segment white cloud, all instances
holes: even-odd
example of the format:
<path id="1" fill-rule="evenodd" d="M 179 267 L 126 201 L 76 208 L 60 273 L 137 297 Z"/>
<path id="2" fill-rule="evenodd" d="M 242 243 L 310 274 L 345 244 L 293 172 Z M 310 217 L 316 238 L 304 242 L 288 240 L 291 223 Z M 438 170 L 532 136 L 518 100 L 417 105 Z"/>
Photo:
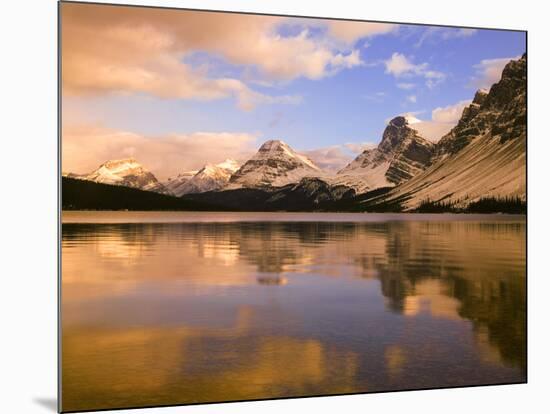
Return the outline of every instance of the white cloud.
<path id="1" fill-rule="evenodd" d="M 411 103 L 415 103 L 417 102 L 417 98 L 416 95 L 410 95 L 406 97 L 406 100 Z"/>
<path id="2" fill-rule="evenodd" d="M 444 73 L 430 69 L 428 63 L 415 64 L 403 54 L 396 52 L 395 51 L 390 58 L 384 61 L 386 69 L 385 72 L 392 75 L 397 78 L 412 77 L 416 76 L 426 78 L 426 85 L 430 88 L 432 88 L 443 81 L 446 77 Z"/>
<path id="3" fill-rule="evenodd" d="M 309 158 L 322 169 L 328 172 L 336 172 L 353 160 L 353 157 L 343 151 L 341 146 L 332 146 L 311 150 L 302 151 L 300 152 Z"/>
<path id="4" fill-rule="evenodd" d="M 413 89 L 416 85 L 413 83 L 397 83 L 397 87 L 400 89 L 407 90 L 409 90 Z"/>
<path id="5" fill-rule="evenodd" d="M 257 150 L 256 135 L 247 133 L 213 132 L 197 132 L 189 134 L 173 134 L 155 137 L 142 135 L 131 132 L 86 125 L 74 125 L 63 128 L 62 137 L 63 141 L 62 166 L 64 171 L 76 173 L 86 173 L 91 171 L 107 160 L 134 157 L 160 179 L 165 179 L 183 171 L 196 170 L 208 163 L 218 163 L 228 158 L 245 160 Z"/>
<path id="6" fill-rule="evenodd" d="M 451 105 L 444 107 L 439 107 L 435 108 L 432 112 L 432 121 L 436 122 L 445 123 L 456 123 L 460 118 L 465 107 L 469 105 L 473 101 L 469 100 L 463 100 Z"/>
<path id="7" fill-rule="evenodd" d="M 334 173 L 340 170 L 352 161 L 356 156 L 364 151 L 364 150 L 376 147 L 376 144 L 371 142 L 351 142 L 341 145 L 336 145 L 312 150 L 302 151 L 302 153 L 311 159 L 317 165 L 324 170 L 331 173 Z"/>
<path id="8" fill-rule="evenodd" d="M 434 122 L 432 121 L 421 121 L 415 124 L 414 124 L 413 128 L 419 132 L 421 136 L 432 142 L 436 142 L 438 141 L 455 126 L 455 124 Z"/>
<path id="9" fill-rule="evenodd" d="M 368 37 L 395 32 L 398 30 L 398 25 L 384 23 L 366 22 L 342 21 L 332 20 L 327 23 L 330 36 L 351 45 L 361 38 Z"/>
<path id="10" fill-rule="evenodd" d="M 417 130 L 423 137 L 433 142 L 436 142 L 452 129 L 457 123 L 460 118 L 465 107 L 471 103 L 471 100 L 463 100 L 445 107 L 438 107 L 431 111 L 431 120 L 424 120 L 418 119 L 418 121 L 414 123 L 413 128 Z M 416 111 L 418 112 L 402 114 L 404 116 L 417 116 L 425 111 Z"/>
<path id="11" fill-rule="evenodd" d="M 418 110 L 416 111 L 409 111 L 398 114 L 397 116 L 401 116 L 406 117 L 410 119 L 417 118 L 417 116 L 418 116 L 425 113 L 427 111 L 423 110 Z M 386 123 L 384 124 L 389 124 L 389 122 L 396 116 L 391 116 L 393 117 L 386 118 L 384 122 Z"/>
<path id="12" fill-rule="evenodd" d="M 345 143 L 344 146 L 346 148 L 355 154 L 359 154 L 366 150 L 366 149 L 370 149 L 374 148 L 378 145 L 377 144 L 372 142 L 352 142 L 348 143 Z"/>
<path id="13" fill-rule="evenodd" d="M 519 55 L 514 57 L 510 57 L 491 59 L 484 59 L 474 66 L 476 73 L 475 77 L 472 80 L 472 85 L 477 88 L 482 88 L 489 89 L 492 85 L 500 80 L 505 65 L 511 60 L 520 59 Z"/>
<path id="14" fill-rule="evenodd" d="M 443 40 L 444 41 L 452 39 L 465 38 L 470 37 L 477 33 L 477 29 L 463 28 L 455 28 L 433 27 L 427 27 L 423 32 L 418 41 L 414 46 L 419 47 L 421 46 L 428 40 L 435 42 Z"/>
<path id="15" fill-rule="evenodd" d="M 427 64 L 415 65 L 407 59 L 405 55 L 396 52 L 392 54 L 391 58 L 385 61 L 386 72 L 393 75 L 397 77 L 413 74 L 419 75 L 427 66 Z"/>

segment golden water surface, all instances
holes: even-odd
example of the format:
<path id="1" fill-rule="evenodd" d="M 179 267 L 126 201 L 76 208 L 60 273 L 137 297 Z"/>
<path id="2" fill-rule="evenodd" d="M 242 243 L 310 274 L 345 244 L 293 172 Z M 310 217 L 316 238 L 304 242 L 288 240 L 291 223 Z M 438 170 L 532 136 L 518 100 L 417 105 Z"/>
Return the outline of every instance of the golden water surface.
<path id="1" fill-rule="evenodd" d="M 526 380 L 526 225 L 523 217 L 506 216 L 242 213 L 186 213 L 64 212 L 62 231 L 62 408 L 66 411 L 408 389 L 517 382 Z"/>

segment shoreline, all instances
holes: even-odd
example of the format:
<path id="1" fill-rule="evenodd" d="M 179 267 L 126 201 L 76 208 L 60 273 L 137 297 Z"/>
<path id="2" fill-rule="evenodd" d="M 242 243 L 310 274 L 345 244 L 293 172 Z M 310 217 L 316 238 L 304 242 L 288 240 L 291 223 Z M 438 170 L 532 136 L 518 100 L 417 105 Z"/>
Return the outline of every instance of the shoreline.
<path id="1" fill-rule="evenodd" d="M 523 214 L 483 213 L 379 213 L 353 212 L 262 212 L 218 211 L 135 211 L 113 210 L 61 210 L 61 224 L 111 224 L 150 223 L 154 224 L 169 223 L 239 223 L 272 222 L 283 223 L 287 222 L 334 223 L 360 223 L 429 221 L 436 222 L 452 222 L 469 221 L 526 222 L 527 216 Z"/>

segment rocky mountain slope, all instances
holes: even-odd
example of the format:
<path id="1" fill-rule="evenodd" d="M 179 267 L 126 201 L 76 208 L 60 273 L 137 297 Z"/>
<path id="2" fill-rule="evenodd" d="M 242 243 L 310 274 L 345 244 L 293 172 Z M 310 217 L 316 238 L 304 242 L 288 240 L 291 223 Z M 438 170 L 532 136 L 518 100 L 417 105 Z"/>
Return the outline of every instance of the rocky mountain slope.
<path id="1" fill-rule="evenodd" d="M 496 198 L 515 197 L 526 200 L 526 86 L 527 64 L 525 55 L 520 59 L 509 62 L 504 69 L 500 81 L 492 86 L 489 92 L 478 91 L 471 105 L 465 109 L 456 127 L 435 145 L 432 165 L 424 171 L 371 203 L 400 203 L 405 210 L 413 209 L 424 201 L 454 203 L 458 206 L 463 206 L 483 198 L 492 197 Z"/>
<path id="2" fill-rule="evenodd" d="M 250 188 L 243 188 L 214 192 L 215 191 L 183 195 L 182 199 L 213 205 L 231 210 L 252 211 L 313 211 L 327 209 L 333 203 L 340 200 L 350 200 L 356 192 L 348 187 L 330 185 L 325 181 L 315 177 L 304 177 L 299 182 L 280 187 Z"/>
<path id="3" fill-rule="evenodd" d="M 168 178 L 163 184 L 168 190 L 172 194 L 176 195 L 179 193 L 181 196 L 181 187 L 195 175 L 199 171 L 186 171 L 188 172 L 179 173 L 177 176 Z"/>
<path id="4" fill-rule="evenodd" d="M 102 164 L 95 170 L 88 174 L 76 176 L 77 178 L 104 184 L 119 185 L 148 191 L 152 191 L 160 193 L 167 193 L 169 192 L 157 179 L 151 172 L 146 169 L 133 158 L 128 159 L 110 160 Z"/>
<path id="5" fill-rule="evenodd" d="M 306 157 L 295 152 L 289 145 L 282 141 L 278 140 L 271 140 L 264 143 L 253 157 L 240 167 L 231 177 L 228 184 L 224 189 L 255 188 L 281 187 L 293 183 L 297 183 L 304 177 L 322 174 L 322 170 Z"/>
<path id="6" fill-rule="evenodd" d="M 190 177 L 183 174 L 171 180 L 172 184 L 168 187 L 174 195 L 179 196 L 191 193 L 200 193 L 208 191 L 217 191 L 224 187 L 228 182 L 233 173 L 237 171 L 240 166 L 238 162 L 232 159 L 228 159 L 219 164 L 208 164 Z"/>
<path id="7" fill-rule="evenodd" d="M 382 140 L 376 148 L 366 150 L 344 168 L 337 173 L 336 177 L 332 178 L 331 182 L 336 185 L 345 185 L 353 188 L 360 192 L 369 191 L 378 188 L 398 185 L 410 179 L 420 173 L 430 165 L 434 149 L 434 144 L 422 137 L 412 126 L 416 120 L 410 117 L 398 116 L 390 121 L 383 134 Z"/>

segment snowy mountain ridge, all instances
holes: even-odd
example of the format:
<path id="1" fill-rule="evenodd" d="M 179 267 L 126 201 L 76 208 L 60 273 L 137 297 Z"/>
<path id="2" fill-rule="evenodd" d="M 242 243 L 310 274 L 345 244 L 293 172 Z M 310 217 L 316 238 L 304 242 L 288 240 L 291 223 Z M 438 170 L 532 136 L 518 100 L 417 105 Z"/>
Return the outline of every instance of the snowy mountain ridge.
<path id="1" fill-rule="evenodd" d="M 242 188 L 254 188 L 281 187 L 288 184 L 299 182 L 303 177 L 323 174 L 322 170 L 317 166 L 307 157 L 296 152 L 286 143 L 280 140 L 268 140 L 261 146 L 256 154 L 239 168 L 231 177 L 228 184 L 223 190 Z"/>
<path id="2" fill-rule="evenodd" d="M 434 146 L 431 142 L 421 136 L 410 125 L 421 121 L 411 116 L 398 116 L 390 120 L 384 131 L 382 139 L 378 146 L 364 151 L 345 167 L 336 174 L 330 181 L 336 185 L 345 185 L 353 188 L 360 193 L 382 187 L 392 187 L 410 179 L 429 166 Z"/>
<path id="3" fill-rule="evenodd" d="M 157 179 L 151 172 L 146 169 L 133 158 L 125 158 L 127 159 L 110 160 L 103 163 L 97 169 L 90 173 L 76 176 L 76 178 L 92 181 L 99 183 L 124 186 L 162 193 L 168 193 L 168 191 Z"/>
<path id="4" fill-rule="evenodd" d="M 239 169 L 240 165 L 235 159 L 228 159 L 218 164 L 206 164 L 203 168 L 191 175 L 182 174 L 170 180 L 169 188 L 174 195 L 179 197 L 185 194 L 194 193 L 200 193 L 210 191 L 216 191 L 222 189 L 227 183 L 233 173 Z"/>

